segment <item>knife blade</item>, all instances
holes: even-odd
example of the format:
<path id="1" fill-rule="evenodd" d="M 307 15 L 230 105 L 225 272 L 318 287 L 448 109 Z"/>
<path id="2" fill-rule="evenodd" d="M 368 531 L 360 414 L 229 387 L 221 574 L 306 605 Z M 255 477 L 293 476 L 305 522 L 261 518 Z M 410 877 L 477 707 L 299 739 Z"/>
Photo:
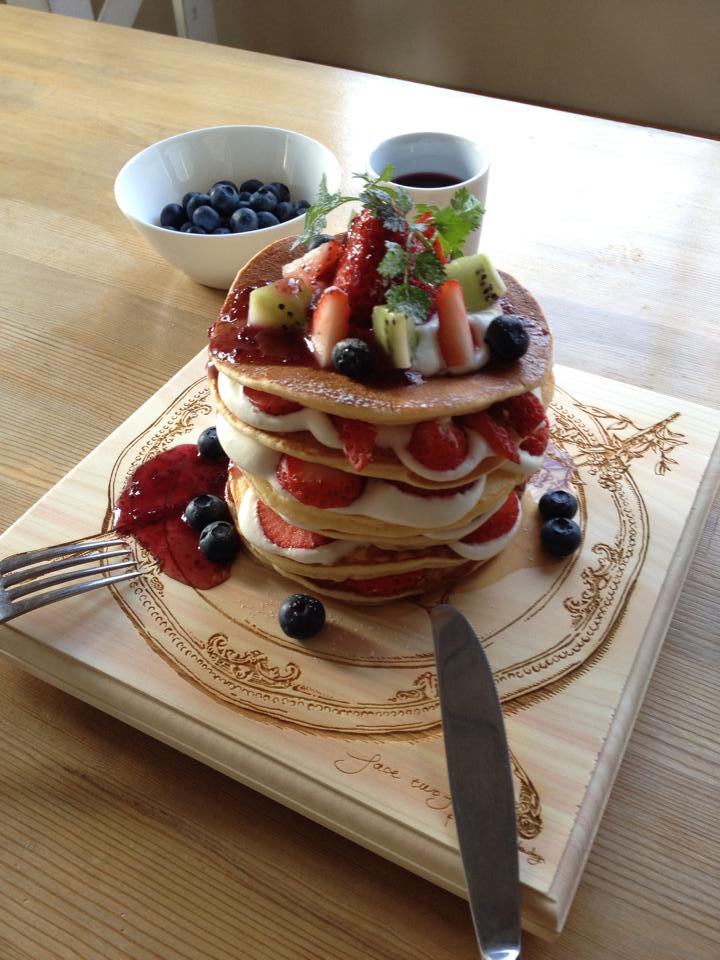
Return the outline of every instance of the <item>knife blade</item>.
<path id="1" fill-rule="evenodd" d="M 483 960 L 518 960 L 521 940 L 519 876 L 516 817 L 511 765 L 502 713 L 491 669 L 478 637 L 465 617 L 451 605 L 443 604 L 432 608 L 431 615 L 445 748 L 454 815 L 476 937 Z"/>

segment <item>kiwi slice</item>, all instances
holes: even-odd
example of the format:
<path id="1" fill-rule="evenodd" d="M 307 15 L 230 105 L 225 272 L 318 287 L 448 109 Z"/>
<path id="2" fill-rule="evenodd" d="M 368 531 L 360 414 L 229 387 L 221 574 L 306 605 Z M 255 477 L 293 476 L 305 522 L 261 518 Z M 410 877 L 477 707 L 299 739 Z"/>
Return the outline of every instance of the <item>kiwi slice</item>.
<path id="1" fill-rule="evenodd" d="M 491 306 L 506 293 L 506 286 L 488 257 L 484 254 L 478 254 L 470 256 L 463 257 L 450 261 L 446 266 L 446 273 L 449 278 L 457 279 L 462 287 L 467 310 L 471 312 L 483 310 Z"/>
<path id="2" fill-rule="evenodd" d="M 373 309 L 372 318 L 373 331 L 378 343 L 389 356 L 393 366 L 399 369 L 406 369 L 411 368 L 418 339 L 418 335 L 414 324 L 404 313 L 391 311 L 387 306 L 377 306 Z"/>
<path id="3" fill-rule="evenodd" d="M 288 329 L 304 327 L 306 322 L 306 311 L 311 301 L 312 291 L 308 284 L 301 280 L 291 278 L 279 280 L 251 291 L 248 303 L 248 325 L 253 327 Z"/>

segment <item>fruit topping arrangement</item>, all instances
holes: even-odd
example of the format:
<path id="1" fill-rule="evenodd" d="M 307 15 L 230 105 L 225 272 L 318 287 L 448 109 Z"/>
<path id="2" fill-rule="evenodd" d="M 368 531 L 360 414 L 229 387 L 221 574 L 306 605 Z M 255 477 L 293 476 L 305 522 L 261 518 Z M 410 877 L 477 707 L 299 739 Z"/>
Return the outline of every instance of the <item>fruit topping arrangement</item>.
<path id="1" fill-rule="evenodd" d="M 293 204 L 288 186 L 279 182 L 264 183 L 257 179 L 248 179 L 238 186 L 230 180 L 218 181 L 208 188 L 207 192 L 193 191 L 186 193 L 181 202 L 167 204 L 160 212 L 160 226 L 166 229 L 197 234 L 212 234 L 217 235 L 246 232 L 271 227 L 300 216 L 308 209 L 309 203 L 303 199 Z"/>
<path id="2" fill-rule="evenodd" d="M 448 208 L 418 205 L 414 221 L 409 219 L 413 206 L 407 191 L 389 181 L 393 174 L 390 166 L 376 179 L 362 175 L 363 187 L 358 197 L 329 193 L 323 180 L 316 203 L 307 210 L 304 233 L 298 240 L 307 250 L 282 268 L 282 278 L 248 290 L 245 337 L 254 338 L 261 355 L 274 358 L 282 352 L 277 339 L 284 338 L 295 345 L 294 362 L 305 352 L 305 360 L 362 382 L 388 370 L 415 371 L 426 377 L 442 374 L 462 375 L 491 363 L 509 365 L 520 359 L 529 349 L 528 320 L 503 309 L 506 285 L 485 254 L 461 255 L 466 237 L 479 226 L 483 206 L 463 188 L 456 192 Z M 332 237 L 323 233 L 328 213 L 348 202 L 362 205 L 351 221 L 346 235 Z"/>

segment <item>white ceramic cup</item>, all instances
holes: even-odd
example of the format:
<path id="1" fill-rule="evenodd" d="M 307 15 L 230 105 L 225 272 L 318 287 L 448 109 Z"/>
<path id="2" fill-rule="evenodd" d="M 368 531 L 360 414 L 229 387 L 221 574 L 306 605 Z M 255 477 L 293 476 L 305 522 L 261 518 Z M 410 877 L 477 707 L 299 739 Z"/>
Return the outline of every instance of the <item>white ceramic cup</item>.
<path id="1" fill-rule="evenodd" d="M 455 192 L 464 187 L 485 206 L 489 169 L 489 159 L 486 152 L 474 142 L 460 136 L 438 132 L 418 132 L 396 136 L 383 141 L 374 148 L 368 158 L 369 172 L 374 176 L 379 176 L 388 164 L 392 164 L 395 178 L 427 173 L 455 178 L 458 182 L 445 186 L 424 187 L 403 185 L 416 204 L 431 204 L 440 207 L 448 206 Z M 480 235 L 480 228 L 469 235 L 464 247 L 464 253 L 468 255 L 477 252 Z"/>

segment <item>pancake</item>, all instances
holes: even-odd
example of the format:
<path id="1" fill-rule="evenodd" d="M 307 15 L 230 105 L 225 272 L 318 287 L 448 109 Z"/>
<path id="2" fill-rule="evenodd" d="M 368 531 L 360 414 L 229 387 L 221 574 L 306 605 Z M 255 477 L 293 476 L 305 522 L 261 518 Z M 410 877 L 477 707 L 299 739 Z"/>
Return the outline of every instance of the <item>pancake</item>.
<path id="1" fill-rule="evenodd" d="M 381 424 L 415 423 L 432 418 L 461 416 L 540 387 L 546 406 L 552 397 L 552 339 L 546 319 L 537 301 L 517 280 L 505 273 L 501 274 L 507 286 L 507 294 L 501 301 L 504 311 L 524 316 L 530 340 L 529 350 L 518 361 L 509 365 L 491 363 L 477 372 L 459 376 L 436 376 L 426 379 L 413 372 L 401 375 L 390 386 L 353 381 L 331 369 L 290 364 L 231 362 L 218 356 L 217 334 L 233 316 L 239 292 L 245 287 L 263 284 L 281 277 L 283 265 L 301 255 L 303 250 L 291 251 L 292 238 L 285 238 L 261 250 L 237 275 L 220 314 L 210 333 L 210 362 L 232 379 L 254 389 L 275 394 L 300 404 L 329 414 Z"/>

